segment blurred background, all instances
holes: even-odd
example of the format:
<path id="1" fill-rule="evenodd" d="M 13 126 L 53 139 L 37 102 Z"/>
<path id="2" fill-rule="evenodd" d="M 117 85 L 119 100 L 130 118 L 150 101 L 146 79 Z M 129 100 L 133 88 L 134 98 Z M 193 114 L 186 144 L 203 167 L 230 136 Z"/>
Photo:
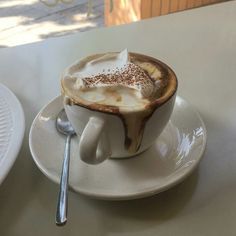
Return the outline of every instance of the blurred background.
<path id="1" fill-rule="evenodd" d="M 90 30 L 94 28 L 111 26 L 115 25 L 126 24 L 148 18 L 155 17 L 176 12 L 190 9 L 198 7 L 203 7 L 212 4 L 217 4 L 227 0 L 26 0 L 0 0 L 0 47 L 9 47 L 39 41 L 47 38 L 70 34 L 77 32 Z"/>

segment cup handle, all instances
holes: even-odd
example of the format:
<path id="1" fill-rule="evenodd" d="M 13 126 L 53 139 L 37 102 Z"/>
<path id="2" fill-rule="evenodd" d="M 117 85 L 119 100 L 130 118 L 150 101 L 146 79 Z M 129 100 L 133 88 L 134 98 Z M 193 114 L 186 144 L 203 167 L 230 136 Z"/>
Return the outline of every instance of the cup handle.
<path id="1" fill-rule="evenodd" d="M 105 120 L 101 118 L 95 117 L 91 117 L 88 122 L 84 129 L 80 139 L 79 147 L 79 151 L 80 157 L 83 161 L 89 164 L 98 164 L 102 162 L 111 156 L 110 146 L 107 138 L 105 132 L 103 132 L 103 129 L 105 124 Z"/>

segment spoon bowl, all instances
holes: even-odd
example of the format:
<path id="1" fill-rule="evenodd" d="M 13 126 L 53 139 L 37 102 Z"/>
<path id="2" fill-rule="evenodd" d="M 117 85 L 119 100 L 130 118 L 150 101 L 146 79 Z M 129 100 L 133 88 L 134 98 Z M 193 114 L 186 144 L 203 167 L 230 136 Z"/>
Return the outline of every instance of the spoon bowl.
<path id="1" fill-rule="evenodd" d="M 69 135 L 73 135 L 71 136 L 75 135 L 75 132 L 72 126 L 67 117 L 66 113 L 64 109 L 62 109 L 59 113 L 57 117 L 56 123 L 56 127 L 59 132 L 63 134 L 68 136 Z"/>

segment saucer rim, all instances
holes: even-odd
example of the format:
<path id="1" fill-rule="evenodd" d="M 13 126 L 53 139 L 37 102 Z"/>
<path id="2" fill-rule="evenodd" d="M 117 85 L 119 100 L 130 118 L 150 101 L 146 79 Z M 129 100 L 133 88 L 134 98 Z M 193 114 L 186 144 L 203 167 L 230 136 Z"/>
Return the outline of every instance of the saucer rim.
<path id="1" fill-rule="evenodd" d="M 201 146 L 201 150 L 199 153 L 198 157 L 194 159 L 195 161 L 191 166 L 182 170 L 178 175 L 178 176 L 173 179 L 168 180 L 166 184 L 157 188 L 151 187 L 147 188 L 145 191 L 125 194 L 124 195 L 120 194 L 121 195 L 113 194 L 99 193 L 83 190 L 76 188 L 69 184 L 69 189 L 76 193 L 84 195 L 93 199 L 106 200 L 116 201 L 119 200 L 130 200 L 143 198 L 152 196 L 165 191 L 173 187 L 181 182 L 189 176 L 195 169 L 199 164 L 202 159 L 206 149 L 207 141 L 207 130 L 205 124 L 198 111 L 185 99 L 181 96 L 176 95 L 176 98 L 183 100 L 188 106 L 196 116 L 200 123 L 203 130 L 203 139 L 202 137 L 203 142 Z M 36 155 L 33 149 L 32 133 L 40 115 L 48 106 L 56 100 L 62 99 L 62 95 L 59 95 L 50 100 L 47 104 L 42 107 L 34 119 L 31 126 L 29 134 L 29 146 L 32 157 L 35 163 L 42 173 L 47 177 L 54 183 L 59 184 L 60 180 L 52 174 L 44 169 Z M 170 119 L 171 121 L 171 116 Z"/>

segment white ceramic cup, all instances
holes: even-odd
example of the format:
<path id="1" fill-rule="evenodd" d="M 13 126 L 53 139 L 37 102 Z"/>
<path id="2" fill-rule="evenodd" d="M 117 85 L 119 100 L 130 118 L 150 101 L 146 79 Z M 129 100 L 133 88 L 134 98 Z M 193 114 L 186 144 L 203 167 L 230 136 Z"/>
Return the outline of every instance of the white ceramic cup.
<path id="1" fill-rule="evenodd" d="M 134 156 L 146 150 L 152 145 L 163 130 L 168 122 L 174 106 L 177 88 L 177 78 L 173 71 L 165 64 L 159 61 L 161 63 L 168 68 L 169 71 L 174 78 L 173 87 L 165 96 L 156 100 L 156 107 L 150 117 L 146 120 L 141 142 L 139 149 L 134 153 L 130 153 L 125 146 L 126 135 L 123 121 L 118 114 L 114 113 L 114 114 L 94 108 L 84 106 L 80 104 L 71 104 L 67 102 L 68 97 L 64 97 L 64 107 L 69 120 L 77 133 L 80 137 L 79 146 L 79 157 L 85 162 L 89 164 L 98 164 L 109 158 L 122 158 Z M 135 111 L 130 111 L 131 115 L 135 115 Z M 151 58 L 153 60 L 157 60 L 152 58 Z"/>

